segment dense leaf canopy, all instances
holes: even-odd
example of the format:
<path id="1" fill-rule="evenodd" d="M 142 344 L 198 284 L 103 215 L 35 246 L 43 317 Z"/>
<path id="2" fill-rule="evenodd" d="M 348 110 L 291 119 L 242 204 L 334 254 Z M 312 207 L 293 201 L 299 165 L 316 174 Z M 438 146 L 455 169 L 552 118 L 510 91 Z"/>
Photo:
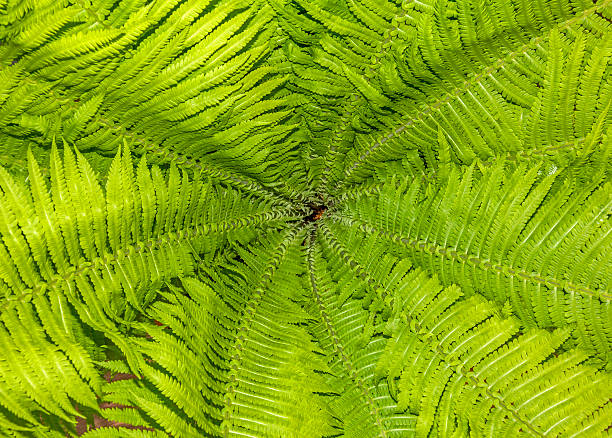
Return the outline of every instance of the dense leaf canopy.
<path id="1" fill-rule="evenodd" d="M 85 438 L 138 437 L 595 437 L 612 435 L 612 188 L 610 154 L 612 147 L 612 0 L 0 0 L 0 436 L 62 438 L 84 434 Z"/>

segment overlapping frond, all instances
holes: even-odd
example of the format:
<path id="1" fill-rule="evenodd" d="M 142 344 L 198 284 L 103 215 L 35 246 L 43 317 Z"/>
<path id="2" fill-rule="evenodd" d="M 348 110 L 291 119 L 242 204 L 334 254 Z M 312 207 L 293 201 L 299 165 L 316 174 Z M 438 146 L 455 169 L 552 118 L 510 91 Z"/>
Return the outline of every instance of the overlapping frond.
<path id="1" fill-rule="evenodd" d="M 305 169 L 298 159 L 297 148 L 302 141 L 293 113 L 294 99 L 283 88 L 289 69 L 286 58 L 280 50 L 272 8 L 264 2 L 215 2 L 192 0 L 185 2 L 153 2 L 136 6 L 131 2 L 108 2 L 96 5 L 95 11 L 83 4 L 68 5 L 64 2 L 38 2 L 30 8 L 10 4 L 3 35 L 0 105 L 0 132 L 4 140 L 17 148 L 24 143 L 44 144 L 54 136 L 74 143 L 78 149 L 111 155 L 126 139 L 137 154 L 147 154 L 150 163 L 175 161 L 178 165 L 210 170 L 211 176 L 262 193 L 293 199 L 305 190 Z M 293 176 L 279 183 L 281 174 Z"/>
<path id="2" fill-rule="evenodd" d="M 103 190 L 96 174 L 82 155 L 65 148 L 63 161 L 53 148 L 50 181 L 41 176 L 37 161 L 30 155 L 28 159 L 29 179 L 27 185 L 14 179 L 0 167 L 1 208 L 0 213 L 0 281 L 1 335 L 4 353 L 1 359 L 0 399 L 2 426 L 4 433 L 34 429 L 42 433 L 61 419 L 68 421 L 76 414 L 73 401 L 90 408 L 97 407 L 95 396 L 100 391 L 101 379 L 96 362 L 105 357 L 102 343 L 111 342 L 125 355 L 132 370 L 137 371 L 143 364 L 141 355 L 125 338 L 125 333 L 133 328 L 140 314 L 153 301 L 162 282 L 195 272 L 193 258 L 211 258 L 230 241 L 246 243 L 255 237 L 254 229 L 262 223 L 274 227 L 292 218 L 293 212 L 285 207 L 275 207 L 268 202 L 246 197 L 231 189 L 211 185 L 205 178 L 192 180 L 173 166 L 166 175 L 157 167 L 149 168 L 144 157 L 135 169 L 127 148 L 114 159 Z"/>
<path id="3" fill-rule="evenodd" d="M 390 336 L 373 373 L 378 378 L 386 378 L 397 400 L 399 410 L 418 414 L 415 429 L 417 436 L 601 436 L 610 425 L 610 375 L 589 364 L 591 356 L 582 349 L 561 347 L 569 336 L 569 330 L 522 329 L 519 319 L 507 315 L 507 311 L 478 295 L 466 297 L 457 285 L 445 287 L 435 278 L 386 252 L 385 246 L 376 235 L 364 239 L 358 230 L 341 230 L 337 237 L 324 225 L 321 233 L 330 251 L 343 261 L 358 286 L 353 288 L 366 301 L 378 329 Z"/>
<path id="4" fill-rule="evenodd" d="M 300 37 L 288 30 L 295 40 L 290 52 L 296 65 L 296 86 L 310 87 L 311 81 L 320 81 L 310 104 L 300 111 L 311 121 L 313 163 L 324 192 L 333 196 L 355 183 L 367 182 L 380 168 L 388 172 L 389 161 L 403 161 L 418 173 L 435 173 L 445 143 L 454 162 L 468 164 L 475 160 L 489 161 L 505 156 L 517 162 L 546 159 L 556 167 L 564 166 L 589 147 L 585 144 L 588 135 L 597 129 L 597 119 L 611 120 L 607 103 L 610 99 L 609 28 L 610 1 L 555 4 L 544 2 L 529 3 L 500 0 L 485 4 L 442 0 L 419 2 L 305 2 L 296 0 L 285 4 L 280 14 L 285 20 L 287 29 L 299 28 L 322 35 L 316 40 Z"/>
<path id="5" fill-rule="evenodd" d="M 309 306 L 318 318 L 310 329 L 326 355 L 332 376 L 328 380 L 338 397 L 330 401 L 330 405 L 341 422 L 343 436 L 352 437 L 399 437 L 413 435 L 415 428 L 415 416 L 399 409 L 386 383 L 377 379 L 374 372 L 377 362 L 383 353 L 385 342 L 376 327 L 375 313 L 367 311 L 362 300 L 350 298 L 353 294 L 358 295 L 363 286 L 341 259 L 321 250 L 312 239 L 308 254 L 308 268 L 314 301 Z"/>
<path id="6" fill-rule="evenodd" d="M 149 324 L 142 328 L 150 335 L 150 339 L 141 338 L 137 343 L 150 362 L 144 366 L 142 379 L 116 381 L 108 385 L 106 400 L 123 405 L 138 407 L 138 421 L 130 422 L 131 410 L 117 410 L 108 413 L 107 418 L 164 431 L 175 436 L 272 436 L 283 437 L 322 436 L 331 434 L 332 416 L 319 394 L 332 390 L 316 371 L 325 372 L 327 365 L 319 358 L 318 349 L 302 326 L 310 317 L 295 302 L 303 300 L 304 289 L 296 288 L 295 277 L 302 269 L 299 260 L 302 254 L 296 234 L 293 229 L 287 233 L 278 233 L 258 242 L 257 248 L 239 250 L 243 262 L 226 261 L 223 275 L 217 270 L 202 275 L 201 279 L 183 278 L 180 287 L 171 286 L 149 310 L 147 315 L 164 326 Z"/>
<path id="7" fill-rule="evenodd" d="M 514 313 L 529 327 L 575 327 L 573 334 L 582 347 L 606 357 L 611 352 L 610 323 L 612 319 L 610 298 L 611 258 L 610 221 L 611 203 L 609 182 L 599 183 L 599 178 L 587 185 L 578 185 L 558 175 L 540 175 L 538 166 L 527 170 L 522 166 L 509 176 L 505 174 L 503 165 L 498 165 L 481 173 L 471 167 L 464 174 L 454 167 L 445 181 L 429 185 L 407 180 L 393 181 L 381 187 L 378 197 L 360 196 L 347 203 L 334 220 L 375 235 L 398 247 L 402 255 L 432 274 L 436 274 L 444 285 L 458 284 L 466 295 L 480 294 L 499 303 L 509 302 Z"/>

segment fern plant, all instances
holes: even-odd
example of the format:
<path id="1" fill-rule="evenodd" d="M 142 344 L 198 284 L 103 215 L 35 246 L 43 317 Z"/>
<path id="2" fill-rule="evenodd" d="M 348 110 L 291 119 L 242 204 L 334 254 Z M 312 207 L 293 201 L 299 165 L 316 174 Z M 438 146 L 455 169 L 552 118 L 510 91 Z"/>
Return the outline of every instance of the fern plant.
<path id="1" fill-rule="evenodd" d="M 0 0 L 0 435 L 10 437 L 359 437 L 596 437 L 612 435 L 611 180 L 612 4 L 610 0 L 19 0 Z"/>

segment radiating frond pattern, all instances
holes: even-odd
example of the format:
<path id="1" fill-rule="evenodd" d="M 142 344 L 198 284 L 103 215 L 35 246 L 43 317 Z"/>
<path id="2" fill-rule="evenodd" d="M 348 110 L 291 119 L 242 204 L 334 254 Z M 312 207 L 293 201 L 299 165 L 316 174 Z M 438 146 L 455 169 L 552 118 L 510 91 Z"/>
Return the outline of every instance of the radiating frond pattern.
<path id="1" fill-rule="evenodd" d="M 10 437 L 384 437 L 603 437 L 612 435 L 612 167 L 612 0 L 252 0 L 0 0 L 0 435 Z"/>

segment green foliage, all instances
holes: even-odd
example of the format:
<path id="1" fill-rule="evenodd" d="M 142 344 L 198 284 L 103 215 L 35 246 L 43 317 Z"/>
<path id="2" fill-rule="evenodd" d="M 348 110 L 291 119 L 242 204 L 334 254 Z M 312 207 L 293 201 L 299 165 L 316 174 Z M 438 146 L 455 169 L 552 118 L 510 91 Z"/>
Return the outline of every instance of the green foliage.
<path id="1" fill-rule="evenodd" d="M 411 437 L 596 437 L 612 435 L 612 191 L 610 159 L 612 147 L 612 1 L 424 0 L 0 0 L 0 436 L 15 437 Z"/>

